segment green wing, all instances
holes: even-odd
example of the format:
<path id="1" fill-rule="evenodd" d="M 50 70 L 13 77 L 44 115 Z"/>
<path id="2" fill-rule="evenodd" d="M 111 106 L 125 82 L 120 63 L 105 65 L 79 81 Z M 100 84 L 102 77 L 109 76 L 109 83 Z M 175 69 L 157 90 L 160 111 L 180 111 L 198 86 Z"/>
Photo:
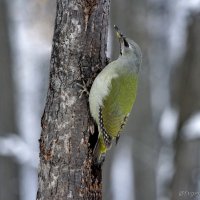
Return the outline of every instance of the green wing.
<path id="1" fill-rule="evenodd" d="M 132 73 L 128 74 L 125 74 L 113 79 L 111 83 L 110 91 L 109 95 L 105 97 L 103 101 L 103 105 L 101 109 L 101 113 L 103 121 L 103 127 L 107 134 L 112 137 L 118 137 L 119 133 L 123 126 L 125 122 L 125 120 L 129 114 L 135 101 L 137 89 L 137 74 L 133 75 Z"/>

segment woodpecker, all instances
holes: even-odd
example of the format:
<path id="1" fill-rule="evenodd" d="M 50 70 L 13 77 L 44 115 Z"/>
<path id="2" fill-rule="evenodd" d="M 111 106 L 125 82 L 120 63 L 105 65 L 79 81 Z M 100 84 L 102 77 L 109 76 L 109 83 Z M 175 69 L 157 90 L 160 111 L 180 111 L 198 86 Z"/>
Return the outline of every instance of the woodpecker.
<path id="1" fill-rule="evenodd" d="M 120 133 L 124 126 L 131 111 L 135 101 L 137 92 L 138 78 L 142 60 L 142 54 L 139 46 L 132 40 L 124 36 L 118 28 L 117 26 L 114 26 L 115 31 L 120 43 L 120 54 L 118 58 L 107 65 L 98 75 L 95 79 L 92 85 L 89 95 L 89 100 L 90 112 L 98 127 L 98 140 L 95 149 L 96 154 L 97 152 L 97 159 L 100 164 L 104 160 L 106 152 L 111 148 L 112 142 L 114 140 L 118 141 Z"/>

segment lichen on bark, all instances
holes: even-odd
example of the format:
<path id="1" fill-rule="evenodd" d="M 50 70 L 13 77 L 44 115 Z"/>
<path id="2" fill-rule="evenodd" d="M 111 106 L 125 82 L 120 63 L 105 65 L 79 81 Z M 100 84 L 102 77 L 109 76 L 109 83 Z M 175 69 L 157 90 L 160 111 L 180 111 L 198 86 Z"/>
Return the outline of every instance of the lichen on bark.
<path id="1" fill-rule="evenodd" d="M 93 122 L 92 122 L 88 106 L 88 97 L 85 95 L 78 99 L 80 87 L 76 84 L 85 81 L 89 87 L 97 74 L 106 65 L 106 45 L 110 0 L 89 0 L 85 1 L 79 0 L 57 0 L 57 9 L 50 66 L 50 77 L 49 86 L 45 108 L 41 122 L 42 129 L 40 141 L 40 163 L 39 167 L 37 200 L 56 199 L 62 200 L 63 199 L 102 199 L 102 186 L 101 167 L 94 165 L 89 141 L 91 136 L 89 128 Z"/>

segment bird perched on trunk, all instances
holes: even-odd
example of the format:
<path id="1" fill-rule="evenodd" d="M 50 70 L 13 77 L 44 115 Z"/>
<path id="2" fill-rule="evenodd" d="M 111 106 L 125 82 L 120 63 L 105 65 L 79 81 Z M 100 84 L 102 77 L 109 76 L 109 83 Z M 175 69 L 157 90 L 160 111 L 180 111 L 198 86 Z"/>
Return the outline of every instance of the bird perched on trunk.
<path id="1" fill-rule="evenodd" d="M 125 37 L 119 30 L 117 26 L 114 26 L 120 45 L 120 54 L 118 59 L 108 64 L 98 75 L 95 79 L 92 85 L 89 96 L 89 102 L 90 110 L 91 114 L 95 121 L 98 126 L 98 130 L 99 132 L 97 144 L 95 148 L 95 152 L 97 157 L 98 162 L 100 163 L 104 160 L 106 151 L 111 148 L 112 141 L 115 139 L 118 140 L 121 131 L 131 111 L 136 98 L 138 79 L 138 75 L 142 59 L 142 54 L 139 46 L 132 40 Z"/>

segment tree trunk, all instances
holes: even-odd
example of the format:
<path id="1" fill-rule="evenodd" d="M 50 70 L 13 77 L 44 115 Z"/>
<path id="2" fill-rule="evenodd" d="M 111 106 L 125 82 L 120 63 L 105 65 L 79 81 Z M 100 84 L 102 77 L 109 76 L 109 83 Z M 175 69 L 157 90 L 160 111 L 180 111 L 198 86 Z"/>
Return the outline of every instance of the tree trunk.
<path id="1" fill-rule="evenodd" d="M 41 123 L 42 131 L 40 141 L 39 187 L 37 195 L 37 200 L 44 199 L 61 199 L 102 199 L 102 184 L 101 167 L 95 166 L 91 153 L 91 146 L 94 146 L 92 139 L 96 132 L 92 135 L 89 130 L 93 122 L 90 117 L 88 105 L 88 98 L 85 94 L 80 98 L 78 97 L 80 88 L 77 83 L 84 81 L 90 86 L 94 78 L 97 74 L 106 64 L 106 46 L 108 22 L 110 1 L 98 0 L 79 1 L 71 0 L 57 0 L 57 12 L 56 17 L 50 68 L 50 80 L 46 104 Z"/>

